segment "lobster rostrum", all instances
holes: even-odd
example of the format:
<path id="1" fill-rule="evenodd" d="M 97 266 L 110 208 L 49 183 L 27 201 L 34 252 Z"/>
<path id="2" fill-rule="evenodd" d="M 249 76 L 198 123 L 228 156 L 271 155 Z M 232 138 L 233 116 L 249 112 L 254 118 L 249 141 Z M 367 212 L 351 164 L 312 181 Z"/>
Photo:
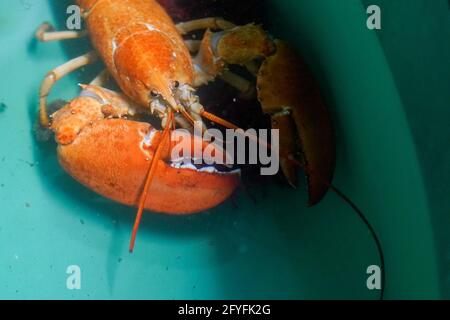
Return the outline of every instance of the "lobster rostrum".
<path id="1" fill-rule="evenodd" d="M 54 131 L 58 147 L 59 160 L 64 169 L 77 180 L 99 194 L 121 203 L 139 207 L 130 245 L 132 252 L 139 223 L 144 209 L 171 214 L 188 214 L 203 211 L 218 205 L 229 197 L 239 185 L 239 172 L 221 167 L 184 165 L 170 158 L 174 135 L 179 128 L 192 130 L 194 122 L 212 121 L 227 128 L 238 129 L 235 125 L 206 111 L 196 93 L 196 89 L 219 77 L 240 91 L 243 96 L 257 95 L 263 112 L 270 115 L 273 128 L 280 130 L 281 168 L 291 185 L 297 184 L 297 169 L 302 166 L 307 176 L 311 205 L 318 203 L 328 190 L 333 175 L 335 156 L 334 138 L 330 118 L 306 64 L 285 42 L 272 39 L 260 26 L 253 24 L 239 26 L 220 18 L 206 18 L 175 24 L 165 10 L 155 0 L 78 0 L 86 25 L 86 32 L 55 31 L 45 22 L 35 34 L 42 41 L 72 39 L 89 35 L 95 50 L 70 61 L 48 73 L 41 86 L 40 97 L 40 123 Z M 75 70 L 94 62 L 99 58 L 106 64 L 106 70 L 88 85 L 82 85 L 81 95 L 50 116 L 47 112 L 47 98 L 53 85 L 62 77 Z M 230 65 L 240 65 L 256 77 L 256 91 L 254 82 L 230 71 Z M 106 76 L 111 76 L 123 92 L 116 92 L 104 88 Z M 163 130 L 157 130 L 142 119 L 149 115 L 160 119 Z M 206 30 L 201 40 L 188 40 L 183 37 L 198 30 Z M 184 143 L 192 144 L 203 138 L 192 135 Z M 202 148 L 207 146 L 201 141 Z"/>

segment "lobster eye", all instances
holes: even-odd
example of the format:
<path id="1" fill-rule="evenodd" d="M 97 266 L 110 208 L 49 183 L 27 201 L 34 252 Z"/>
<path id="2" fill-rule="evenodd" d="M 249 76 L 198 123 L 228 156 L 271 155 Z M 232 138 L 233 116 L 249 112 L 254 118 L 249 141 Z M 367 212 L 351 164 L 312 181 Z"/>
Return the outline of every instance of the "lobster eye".
<path id="1" fill-rule="evenodd" d="M 179 88 L 180 84 L 179 81 L 174 81 L 173 86 L 174 84 L 174 88 Z"/>
<path id="2" fill-rule="evenodd" d="M 158 92 L 154 91 L 151 91 L 150 96 L 151 94 L 151 97 L 155 98 L 159 96 Z"/>

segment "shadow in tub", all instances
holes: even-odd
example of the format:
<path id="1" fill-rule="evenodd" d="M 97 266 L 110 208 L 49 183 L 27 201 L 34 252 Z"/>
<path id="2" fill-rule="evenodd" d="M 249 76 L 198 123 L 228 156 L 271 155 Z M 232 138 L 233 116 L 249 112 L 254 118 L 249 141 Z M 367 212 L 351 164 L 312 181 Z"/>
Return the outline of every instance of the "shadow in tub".
<path id="1" fill-rule="evenodd" d="M 301 285 L 305 279 L 297 271 L 306 265 L 314 268 L 314 262 L 308 264 L 297 251 L 292 251 L 291 244 L 297 245 L 299 240 L 295 236 L 298 231 L 295 227 L 302 223 L 306 227 L 315 222 L 309 218 L 299 218 L 299 210 L 306 209 L 307 196 L 303 189 L 297 195 L 277 186 L 267 186 L 255 181 L 249 188 L 256 198 L 256 202 L 250 201 L 248 196 L 240 192 L 237 208 L 229 201 L 221 206 L 203 214 L 183 217 L 177 217 L 155 214 L 145 214 L 142 221 L 136 253 L 127 259 L 143 259 L 139 245 L 144 247 L 150 234 L 156 236 L 161 235 L 184 241 L 182 239 L 207 238 L 215 257 L 214 263 L 223 271 L 222 278 L 232 278 L 234 281 L 223 281 L 223 294 L 230 298 L 234 297 L 251 298 L 259 289 L 261 298 L 281 297 L 302 298 Z M 34 149 L 36 162 L 40 163 L 39 170 L 46 189 L 58 194 L 57 199 L 64 202 L 64 207 L 78 209 L 72 213 L 84 220 L 92 219 L 92 212 L 99 212 L 96 222 L 109 228 L 113 220 L 121 223 L 113 228 L 108 256 L 108 284 L 113 294 L 115 275 L 117 271 L 117 258 L 124 257 L 128 244 L 128 233 L 120 230 L 127 229 L 130 233 L 137 209 L 124 206 L 105 199 L 81 185 L 64 172 L 57 161 L 56 146 L 52 139 L 48 142 L 41 142 Z M 246 23 L 251 21 L 262 22 L 261 1 L 250 1 L 240 6 L 239 12 L 232 7 L 232 1 L 216 1 L 215 6 L 200 10 L 207 1 L 189 1 L 161 0 L 172 12 L 176 20 L 183 20 L 207 16 L 221 16 L 240 23 Z M 267 119 L 254 117 L 259 107 L 254 101 L 236 106 L 234 100 L 235 92 L 218 81 L 213 87 L 200 90 L 200 95 L 207 96 L 214 111 L 223 111 L 223 105 L 231 105 L 227 115 L 243 127 L 265 127 Z M 63 42 L 63 47 L 68 60 L 89 51 L 92 47 L 87 39 Z M 71 1 L 51 1 L 56 29 L 65 29 L 66 17 L 65 12 Z M 69 76 L 74 79 L 73 83 L 88 83 L 102 68 L 102 63 L 97 63 Z M 36 100 L 34 95 L 30 99 L 30 120 L 34 122 L 36 118 Z M 211 296 L 205 293 L 191 292 L 198 298 L 220 298 L 220 296 Z M 282 278 L 274 277 L 274 269 L 287 270 Z M 242 290 L 238 293 L 241 280 L 248 282 L 248 290 Z M 166 262 L 155 259 L 154 263 L 165 264 Z M 187 4 L 191 4 L 186 10 L 181 8 Z M 314 261 L 314 254 L 307 260 Z M 217 92 L 208 95 L 209 91 Z M 255 7 L 255 2 L 261 3 Z M 306 255 L 312 252 L 306 250 Z"/>

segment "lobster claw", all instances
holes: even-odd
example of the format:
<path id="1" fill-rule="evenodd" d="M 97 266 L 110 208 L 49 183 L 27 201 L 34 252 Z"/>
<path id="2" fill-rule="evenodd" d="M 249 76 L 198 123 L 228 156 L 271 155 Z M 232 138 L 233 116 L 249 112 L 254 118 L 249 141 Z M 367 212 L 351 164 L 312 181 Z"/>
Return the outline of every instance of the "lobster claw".
<path id="1" fill-rule="evenodd" d="M 281 169 L 291 184 L 295 184 L 297 179 L 296 168 L 300 161 L 307 177 L 310 205 L 315 205 L 325 196 L 331 183 L 335 167 L 335 138 L 330 116 L 325 106 L 316 83 L 305 62 L 284 42 L 276 40 L 276 53 L 270 56 L 263 62 L 257 77 L 258 98 L 264 112 L 271 115 L 273 128 L 280 130 L 280 149 L 282 153 Z M 298 162 L 289 161 L 290 157 L 295 157 Z"/>
<path id="2" fill-rule="evenodd" d="M 161 131 L 157 130 L 147 123 L 129 120 L 122 118 L 134 113 L 129 102 L 125 97 L 94 86 L 89 86 L 84 88 L 81 96 L 73 100 L 53 115 L 52 129 L 58 143 L 58 157 L 61 165 L 70 175 L 82 184 L 101 195 L 117 202 L 131 206 L 137 205 L 144 185 L 149 166 L 161 137 Z M 203 149 L 209 146 L 199 137 L 189 135 L 179 143 L 180 132 L 172 131 L 172 135 L 178 137 L 171 139 L 170 149 L 166 148 L 165 156 L 158 160 L 157 169 L 146 199 L 145 208 L 150 211 L 179 215 L 200 212 L 215 207 L 230 197 L 239 184 L 240 174 L 235 171 L 220 171 L 212 167 L 200 168 L 171 159 L 169 150 L 181 143 L 191 146 L 199 143 L 194 139 L 199 139 Z"/>

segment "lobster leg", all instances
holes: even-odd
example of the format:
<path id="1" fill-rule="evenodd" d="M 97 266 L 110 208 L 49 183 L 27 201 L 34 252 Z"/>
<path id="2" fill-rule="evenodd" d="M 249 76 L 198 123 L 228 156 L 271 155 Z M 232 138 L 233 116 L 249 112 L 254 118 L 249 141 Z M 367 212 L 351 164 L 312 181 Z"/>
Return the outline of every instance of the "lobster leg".
<path id="1" fill-rule="evenodd" d="M 66 75 L 80 68 L 92 63 L 96 61 L 98 57 L 96 53 L 93 51 L 79 57 L 73 59 L 54 69 L 48 73 L 44 79 L 41 84 L 40 93 L 40 121 L 42 126 L 46 127 L 49 125 L 49 121 L 47 113 L 47 98 L 52 88 L 57 81 Z"/>
<path id="2" fill-rule="evenodd" d="M 201 44 L 201 40 L 185 40 L 184 42 L 188 49 L 191 54 L 195 54 L 199 51 Z"/>
<path id="3" fill-rule="evenodd" d="M 274 43 L 261 27 L 251 24 L 245 26 L 241 26 L 215 33 L 207 30 L 198 49 L 198 52 L 193 60 L 196 66 L 196 72 L 194 84 L 196 86 L 202 85 L 213 80 L 218 76 L 228 83 L 242 92 L 246 96 L 251 96 L 251 83 L 245 79 L 237 75 L 231 73 L 227 69 L 227 65 L 240 65 L 247 68 L 252 74 L 256 75 L 259 68 L 255 61 L 266 57 L 272 54 L 276 49 Z"/>
<path id="4" fill-rule="evenodd" d="M 242 93 L 243 98 L 250 98 L 254 97 L 255 93 L 254 87 L 252 83 L 246 79 L 228 70 L 226 70 L 218 76 L 224 81 Z M 195 73 L 194 82 L 196 87 L 203 85 L 212 80 L 210 76 L 204 72 L 200 61 L 198 61 L 197 66 Z M 194 55 L 198 53 L 201 48 L 202 42 L 201 40 L 185 40 L 185 43 L 188 48 L 189 52 Z M 256 76 L 258 67 L 249 62 L 246 66 L 249 71 Z"/>
<path id="5" fill-rule="evenodd" d="M 213 29 L 226 30 L 233 29 L 236 25 L 228 21 L 221 18 L 215 17 L 208 18 L 198 19 L 180 23 L 177 24 L 176 27 L 181 35 L 185 35 L 191 32 L 201 30 L 209 29 Z"/>
<path id="6" fill-rule="evenodd" d="M 99 73 L 91 82 L 90 85 L 92 85 L 102 87 L 107 83 L 110 77 L 110 75 L 107 69 L 105 69 Z"/>
<path id="7" fill-rule="evenodd" d="M 43 42 L 58 41 L 63 40 L 78 39 L 86 36 L 88 32 L 84 31 L 79 32 L 75 31 L 53 31 L 54 29 L 50 23 L 46 22 L 39 26 L 35 34 L 35 36 L 39 41 Z"/>
<path id="8" fill-rule="evenodd" d="M 250 81 L 230 71 L 226 70 L 220 76 L 220 78 L 234 88 L 241 92 L 241 97 L 245 99 L 250 99 L 254 97 L 256 93 L 254 84 Z"/>

